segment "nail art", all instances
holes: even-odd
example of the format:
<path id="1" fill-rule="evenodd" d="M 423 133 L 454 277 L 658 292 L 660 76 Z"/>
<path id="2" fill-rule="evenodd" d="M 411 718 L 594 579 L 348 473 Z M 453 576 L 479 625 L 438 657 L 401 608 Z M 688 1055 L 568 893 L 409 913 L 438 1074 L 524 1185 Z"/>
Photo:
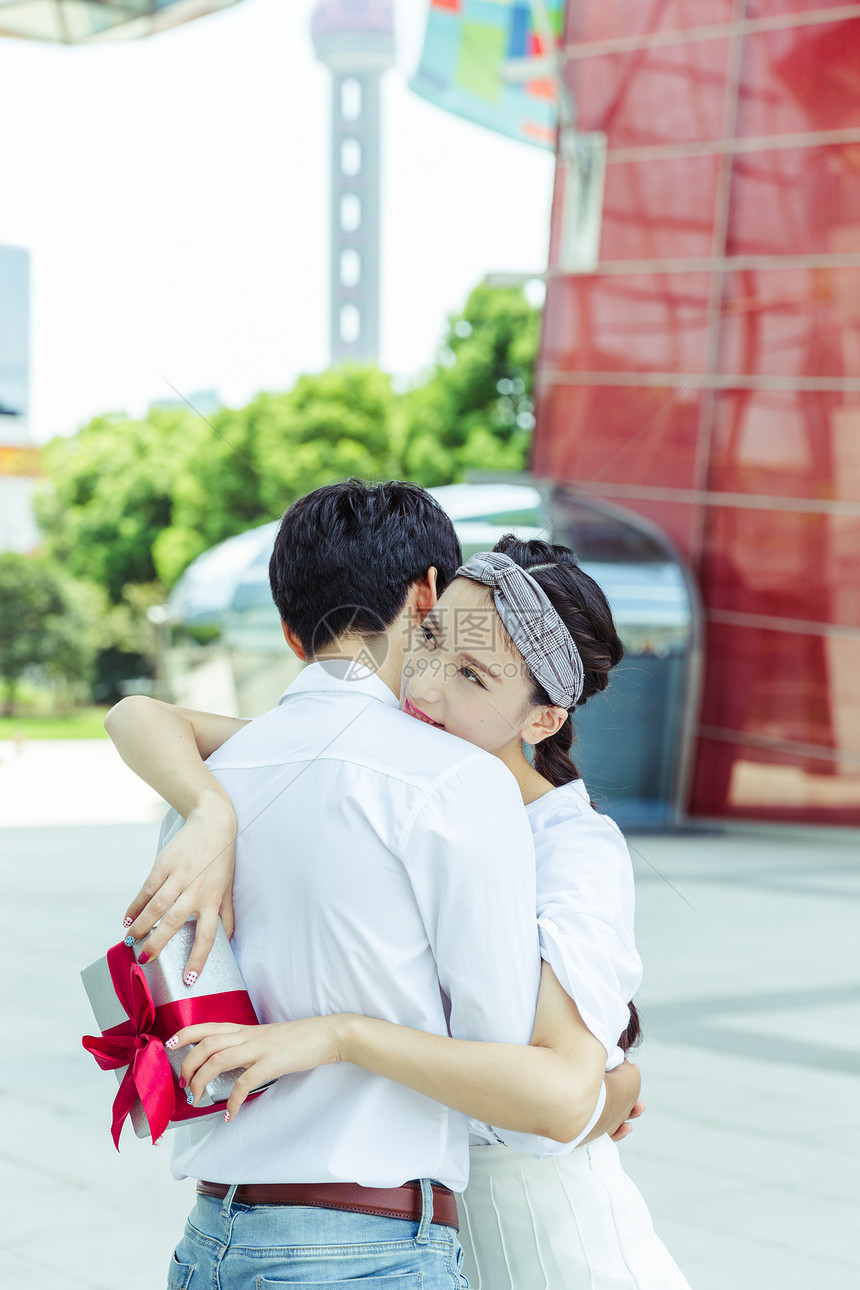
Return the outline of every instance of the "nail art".
<path id="1" fill-rule="evenodd" d="M 176 1048 L 178 1045 L 178 1038 L 174 1035 L 168 1039 L 165 1043 L 165 1048 L 170 1049 Z"/>
<path id="2" fill-rule="evenodd" d="M 229 1111 L 225 1111 L 224 1114 L 224 1118 L 223 1116 L 225 1122 L 230 1122 L 231 1118 L 231 1115 Z"/>
<path id="3" fill-rule="evenodd" d="M 198 973 L 195 971 L 189 971 L 184 978 L 184 983 L 189 987 L 195 984 L 198 978 Z"/>
<path id="4" fill-rule="evenodd" d="M 124 940 L 125 945 L 130 948 L 134 946 L 135 942 L 135 938 L 129 934 Z"/>
<path id="5" fill-rule="evenodd" d="M 139 964 L 144 965 L 149 961 L 149 956 L 147 952 L 143 952 L 139 955 L 138 960 Z"/>
<path id="6" fill-rule="evenodd" d="M 180 1075 L 179 1082 L 179 1088 L 184 1089 L 186 1085 L 186 1081 L 184 1077 Z"/>
<path id="7" fill-rule="evenodd" d="M 193 1105 L 194 1101 L 194 1094 L 190 1088 L 186 1090 L 186 1099 L 189 1105 Z"/>
<path id="8" fill-rule="evenodd" d="M 123 920 L 122 924 L 124 928 L 130 927 L 133 921 L 132 917 L 126 916 Z"/>

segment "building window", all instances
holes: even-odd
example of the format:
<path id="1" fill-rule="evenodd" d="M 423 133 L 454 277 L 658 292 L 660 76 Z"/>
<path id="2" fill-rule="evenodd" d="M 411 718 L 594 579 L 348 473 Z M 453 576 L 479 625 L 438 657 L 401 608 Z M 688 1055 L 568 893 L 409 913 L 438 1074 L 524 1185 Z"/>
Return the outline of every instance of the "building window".
<path id="1" fill-rule="evenodd" d="M 351 177 L 360 174 L 362 160 L 361 153 L 361 146 L 358 140 L 352 137 L 342 139 L 341 146 L 341 173 Z"/>
<path id="2" fill-rule="evenodd" d="M 362 112 L 362 87 L 360 82 L 353 77 L 345 79 L 341 84 L 340 92 L 341 110 L 342 119 L 349 121 L 356 121 L 360 119 Z"/>
<path id="3" fill-rule="evenodd" d="M 340 282 L 343 287 L 354 287 L 359 283 L 361 274 L 361 260 L 358 251 L 352 248 L 346 248 L 341 251 L 340 260 Z"/>
<path id="4" fill-rule="evenodd" d="M 353 193 L 346 193 L 341 197 L 340 212 L 340 224 L 343 231 L 353 232 L 359 228 L 361 223 L 361 205 L 359 197 Z"/>
<path id="5" fill-rule="evenodd" d="M 340 310 L 339 325 L 340 341 L 346 344 L 352 344 L 358 341 L 361 331 L 361 316 L 358 307 L 353 303 L 342 305 Z"/>

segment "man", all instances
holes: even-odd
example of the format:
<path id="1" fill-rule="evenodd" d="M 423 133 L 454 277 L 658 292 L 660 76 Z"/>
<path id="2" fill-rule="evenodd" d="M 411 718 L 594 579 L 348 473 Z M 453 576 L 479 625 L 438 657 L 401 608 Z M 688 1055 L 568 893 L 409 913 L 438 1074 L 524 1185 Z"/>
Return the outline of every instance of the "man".
<path id="1" fill-rule="evenodd" d="M 273 711 L 244 725 L 209 759 L 223 810 L 231 800 L 237 820 L 234 951 L 262 1022 L 336 1012 L 357 1012 L 460 1038 L 527 1044 L 532 1030 L 539 973 L 531 831 L 514 780 L 498 759 L 398 712 L 401 671 L 409 637 L 461 563 L 452 523 L 428 493 L 414 485 L 350 483 L 325 487 L 294 504 L 283 517 L 270 568 L 273 594 L 289 644 L 310 663 Z M 204 1180 L 206 1193 L 174 1258 L 171 1285 L 185 1286 L 196 1269 L 226 1289 L 259 1282 L 344 1282 L 362 1278 L 421 1276 L 426 1290 L 457 1285 L 452 1191 L 463 1190 L 468 1173 L 468 1121 L 427 1098 L 353 1066 L 339 1063 L 280 1080 L 230 1125 L 211 1119 L 174 1131 L 174 1173 Z M 165 787 L 177 812 L 167 823 L 169 846 L 134 906 L 131 935 L 143 936 L 158 915 L 168 913 L 146 945 L 153 958 L 179 923 L 197 912 L 201 933 L 188 971 L 200 971 L 218 907 L 229 888 L 229 856 L 198 878 L 199 860 L 182 859 L 176 845 L 188 827 L 199 841 L 197 809 L 210 787 L 190 774 Z"/>

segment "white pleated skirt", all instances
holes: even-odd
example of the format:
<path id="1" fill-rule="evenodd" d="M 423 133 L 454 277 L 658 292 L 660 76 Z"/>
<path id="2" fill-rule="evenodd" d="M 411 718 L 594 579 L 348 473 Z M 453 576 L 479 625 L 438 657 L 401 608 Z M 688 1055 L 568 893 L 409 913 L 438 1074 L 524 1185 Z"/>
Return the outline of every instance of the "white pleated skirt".
<path id="1" fill-rule="evenodd" d="M 618 1148 L 607 1136 L 565 1155 L 539 1160 L 498 1145 L 472 1147 L 469 1187 L 458 1201 L 461 1241 L 465 1254 L 464 1271 L 473 1290 L 690 1290 L 688 1283 L 656 1235 L 644 1200 L 621 1166 Z"/>

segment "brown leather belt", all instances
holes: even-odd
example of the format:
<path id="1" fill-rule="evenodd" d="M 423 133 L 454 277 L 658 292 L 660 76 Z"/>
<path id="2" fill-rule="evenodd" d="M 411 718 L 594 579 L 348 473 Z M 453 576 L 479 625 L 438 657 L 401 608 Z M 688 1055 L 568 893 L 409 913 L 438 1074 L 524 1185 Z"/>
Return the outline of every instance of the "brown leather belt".
<path id="1" fill-rule="evenodd" d="M 422 1215 L 421 1187 L 419 1181 L 410 1181 L 397 1188 L 371 1188 L 352 1183 L 278 1184 L 240 1184 L 235 1191 L 234 1201 L 246 1205 L 289 1205 L 335 1209 L 387 1217 L 411 1219 L 419 1223 Z M 433 1222 L 459 1230 L 456 1196 L 449 1188 L 433 1183 Z M 222 1199 L 230 1189 L 228 1185 L 200 1180 L 197 1184 L 197 1193 Z"/>

